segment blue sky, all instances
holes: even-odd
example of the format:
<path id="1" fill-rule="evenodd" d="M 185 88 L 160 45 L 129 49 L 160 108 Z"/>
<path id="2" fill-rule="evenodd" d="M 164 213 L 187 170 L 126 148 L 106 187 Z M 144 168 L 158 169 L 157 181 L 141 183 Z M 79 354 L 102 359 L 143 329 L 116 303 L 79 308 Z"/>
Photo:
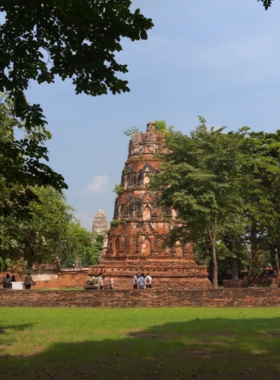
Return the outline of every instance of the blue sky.
<path id="1" fill-rule="evenodd" d="M 254 0 L 195 0 L 135 0 L 132 7 L 139 7 L 146 17 L 152 17 L 155 27 L 149 33 L 149 41 L 133 42 L 123 40 L 123 51 L 118 56 L 118 61 L 128 64 L 129 72 L 126 76 L 131 90 L 128 94 L 91 97 L 84 95 L 75 95 L 74 87 L 70 81 L 62 82 L 58 80 L 53 85 L 39 85 L 32 83 L 27 93 L 28 101 L 41 104 L 53 137 L 47 144 L 52 168 L 63 175 L 69 187 L 66 193 L 69 202 L 74 208 L 83 226 L 90 229 L 94 214 L 101 208 L 106 212 L 108 219 L 112 219 L 115 195 L 112 191 L 115 184 L 120 182 L 121 172 L 127 156 L 129 138 L 124 135 L 123 131 L 135 125 L 144 130 L 147 122 L 162 118 L 175 128 L 187 133 L 197 125 L 197 114 L 207 118 L 208 124 L 236 129 L 245 125 L 255 130 L 275 131 L 280 126 L 280 30 L 279 25 L 280 1 L 275 1 L 271 9 L 266 13 L 261 3 Z"/>

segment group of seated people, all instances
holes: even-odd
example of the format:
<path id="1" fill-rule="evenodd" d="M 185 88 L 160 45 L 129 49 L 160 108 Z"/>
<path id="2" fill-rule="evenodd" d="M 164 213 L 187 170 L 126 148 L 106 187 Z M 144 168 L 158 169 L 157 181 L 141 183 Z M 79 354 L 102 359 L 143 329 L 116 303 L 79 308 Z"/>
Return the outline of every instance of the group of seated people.
<path id="1" fill-rule="evenodd" d="M 93 275 L 88 279 L 87 284 L 92 286 L 93 288 L 98 289 L 104 289 L 104 287 L 105 275 L 101 274 L 97 277 L 93 276 Z M 115 278 L 111 277 L 109 279 L 109 289 L 113 290 L 114 288 L 114 279 Z"/>
<path id="2" fill-rule="evenodd" d="M 5 277 L 4 277 L 2 281 L 3 287 L 4 288 L 12 288 L 12 283 L 17 281 L 14 275 L 10 276 L 10 275 L 8 272 Z M 31 285 L 33 285 L 35 284 L 32 278 L 31 273 L 30 271 L 26 276 L 25 279 L 24 284 L 24 288 L 27 289 L 31 289 Z"/>

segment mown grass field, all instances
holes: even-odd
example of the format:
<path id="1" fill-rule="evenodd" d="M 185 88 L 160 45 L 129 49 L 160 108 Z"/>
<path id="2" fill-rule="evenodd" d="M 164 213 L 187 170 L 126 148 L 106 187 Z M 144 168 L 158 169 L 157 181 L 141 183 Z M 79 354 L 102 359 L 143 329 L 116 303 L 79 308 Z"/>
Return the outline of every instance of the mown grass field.
<path id="1" fill-rule="evenodd" d="M 265 380 L 280 379 L 280 308 L 248 309 L 175 308 L 149 309 L 97 309 L 1 308 L 0 313 L 0 379 L 68 379 L 135 379 L 205 379 L 209 380 L 248 379 Z"/>

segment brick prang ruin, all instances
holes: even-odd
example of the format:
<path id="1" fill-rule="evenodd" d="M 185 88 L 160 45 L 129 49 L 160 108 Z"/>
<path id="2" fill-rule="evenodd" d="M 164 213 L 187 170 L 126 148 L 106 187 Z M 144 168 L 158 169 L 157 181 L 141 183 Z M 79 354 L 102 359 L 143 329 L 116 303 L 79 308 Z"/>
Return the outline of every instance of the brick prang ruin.
<path id="1" fill-rule="evenodd" d="M 90 268 L 90 272 L 95 275 L 106 270 L 106 277 L 114 276 L 116 288 L 123 289 L 131 289 L 133 275 L 137 272 L 139 276 L 143 271 L 145 275 L 149 272 L 153 279 L 153 288 L 162 289 L 183 289 L 187 288 L 194 289 L 212 288 L 209 280 L 206 266 L 201 266 L 196 263 L 194 257 L 193 246 L 191 242 L 183 246 L 178 242 L 172 247 L 164 247 L 164 239 L 175 225 L 180 223 L 176 217 L 176 211 L 169 207 L 165 208 L 158 207 L 159 193 L 149 190 L 150 175 L 158 172 L 160 165 L 160 155 L 166 153 L 165 134 L 157 132 L 154 123 L 149 122 L 145 133 L 135 133 L 129 143 L 128 157 L 121 178 L 121 183 L 118 187 L 118 195 L 115 202 L 114 217 L 108 236 L 108 246 L 101 264 Z"/>

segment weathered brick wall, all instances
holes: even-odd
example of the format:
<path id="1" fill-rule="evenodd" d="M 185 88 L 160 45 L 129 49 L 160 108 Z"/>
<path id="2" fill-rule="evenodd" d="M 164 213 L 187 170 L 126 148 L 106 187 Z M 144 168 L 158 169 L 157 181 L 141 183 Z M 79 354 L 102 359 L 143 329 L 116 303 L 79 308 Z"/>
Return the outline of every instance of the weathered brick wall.
<path id="1" fill-rule="evenodd" d="M 87 271 L 73 271 L 69 272 L 56 272 L 57 278 L 53 280 L 47 281 L 36 281 L 36 289 L 40 289 L 45 288 L 50 289 L 63 288 L 82 287 L 87 280 L 88 279 L 88 275 Z M 26 274 L 20 273 L 15 273 L 10 270 L 10 275 L 14 274 L 17 281 L 24 281 Z M 35 280 L 34 274 L 37 272 L 33 272 L 33 276 Z"/>
<path id="2" fill-rule="evenodd" d="M 150 270 L 153 280 L 153 286 L 161 290 L 167 290 L 168 288 L 175 289 L 182 289 L 186 288 L 193 289 L 204 289 L 208 287 L 212 287 L 212 285 L 209 281 L 205 283 L 205 279 L 197 277 L 194 282 L 192 276 L 191 278 L 192 269 L 190 269 L 189 277 L 179 278 L 180 272 L 177 278 L 166 278 L 162 276 L 162 273 L 158 273 L 154 270 Z M 57 279 L 45 281 L 36 281 L 36 284 L 35 289 L 55 289 L 66 288 L 83 287 L 85 282 L 88 280 L 89 276 L 87 271 L 78 272 L 72 271 L 70 272 L 55 272 Z M 118 269 L 117 267 L 114 272 L 105 273 L 105 288 L 109 288 L 109 281 L 110 275 L 114 276 L 116 288 L 122 290 L 128 290 L 132 289 L 132 278 L 135 272 L 129 268 L 125 268 L 125 274 L 122 273 L 122 276 L 119 276 Z M 24 281 L 26 274 L 17 273 L 10 271 L 10 275 L 14 274 L 17 281 Z M 101 267 L 100 265 L 94 274 L 97 275 L 100 273 Z M 169 272 L 166 268 L 165 272 L 167 273 L 173 274 L 173 270 L 169 268 Z M 33 278 L 36 280 L 36 272 L 33 272 Z"/>
<path id="3" fill-rule="evenodd" d="M 46 288 L 50 289 L 55 288 L 78 287 L 82 287 L 87 280 L 89 275 L 85 272 L 60 272 L 56 274 L 59 276 L 56 280 L 50 281 L 41 281 L 36 283 L 36 289 Z"/>
<path id="4" fill-rule="evenodd" d="M 279 281 L 277 277 L 262 275 L 258 276 L 246 276 L 242 279 L 236 280 L 223 280 L 223 284 L 224 288 L 237 288 L 256 287 L 269 287 L 273 284 L 277 286 L 277 285 Z"/>
<path id="5" fill-rule="evenodd" d="M 268 289 L 255 288 L 253 289 L 229 289 L 185 290 L 172 290 L 168 291 L 152 290 L 129 290 L 75 291 L 46 291 L 26 290 L 20 291 L 0 289 L 0 307 L 92 307 L 115 308 L 140 307 L 246 307 L 280 307 L 280 289 Z"/>
<path id="6" fill-rule="evenodd" d="M 223 284 L 224 288 L 247 288 L 249 284 L 248 279 L 230 280 L 231 279 L 227 280 L 223 280 Z"/>

